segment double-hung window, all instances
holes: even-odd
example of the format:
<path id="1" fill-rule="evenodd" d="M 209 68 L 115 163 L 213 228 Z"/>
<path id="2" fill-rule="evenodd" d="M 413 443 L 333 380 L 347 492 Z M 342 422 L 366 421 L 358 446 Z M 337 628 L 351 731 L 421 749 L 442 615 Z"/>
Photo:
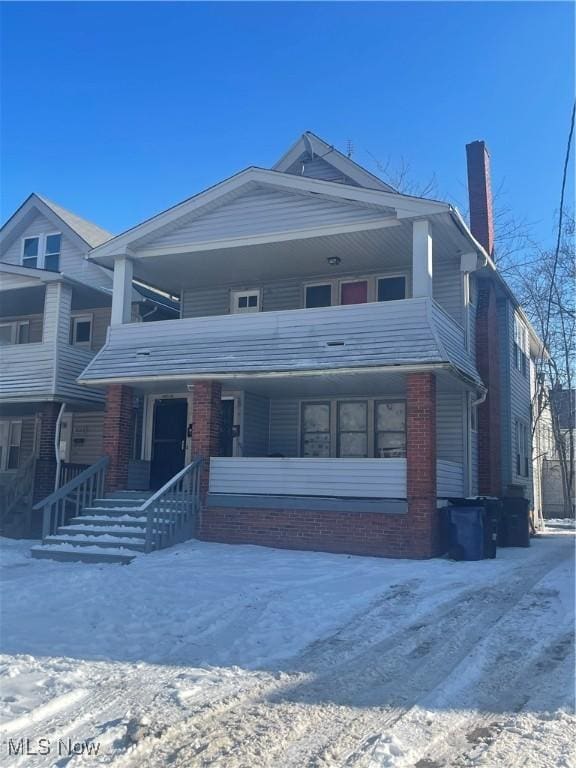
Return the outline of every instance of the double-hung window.
<path id="1" fill-rule="evenodd" d="M 406 276 L 392 276 L 390 277 L 382 277 L 377 280 L 377 302 L 387 301 L 405 299 L 406 297 Z"/>
<path id="2" fill-rule="evenodd" d="M 305 457 L 317 457 L 326 458 L 331 456 L 331 405 L 329 401 L 327 402 L 308 402 L 303 404 L 302 409 L 302 426 L 301 455 Z"/>
<path id="3" fill-rule="evenodd" d="M 59 271 L 61 248 L 61 233 L 45 234 L 23 238 L 22 249 L 22 266 L 32 268 L 45 269 L 51 271 Z"/>
<path id="4" fill-rule="evenodd" d="M 526 326 L 520 321 L 518 317 L 514 317 L 514 363 L 517 370 L 522 372 L 524 377 L 528 377 L 529 349 L 528 333 Z"/>
<path id="5" fill-rule="evenodd" d="M 328 307 L 332 305 L 332 283 L 321 284 L 309 285 L 305 287 L 305 308 L 311 308 Z"/>
<path id="6" fill-rule="evenodd" d="M 4 322 L 0 321 L 0 346 L 23 344 L 29 343 L 30 331 L 30 325 L 28 320 Z"/>
<path id="7" fill-rule="evenodd" d="M 0 471 L 19 469 L 20 461 L 20 451 L 22 432 L 22 421 L 2 421 L 0 424 Z"/>
<path id="8" fill-rule="evenodd" d="M 368 458 L 368 403 L 364 401 L 338 401 L 338 438 L 337 453 L 338 457 L 351 458 Z"/>
<path id="9" fill-rule="evenodd" d="M 380 401 L 375 404 L 375 458 L 401 458 L 406 456 L 406 407 L 404 401 Z"/>

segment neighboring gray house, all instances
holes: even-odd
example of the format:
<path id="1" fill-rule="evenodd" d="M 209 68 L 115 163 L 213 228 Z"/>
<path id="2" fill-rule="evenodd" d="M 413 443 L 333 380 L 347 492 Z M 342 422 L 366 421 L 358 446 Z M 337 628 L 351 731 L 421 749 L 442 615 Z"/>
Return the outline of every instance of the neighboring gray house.
<path id="1" fill-rule="evenodd" d="M 93 248 L 110 239 L 113 235 L 33 193 L 0 230 L 0 483 L 2 487 L 3 527 L 10 532 L 9 518 L 16 516 L 14 530 L 26 533 L 23 500 L 42 498 L 54 489 L 56 468 L 55 433 L 58 417 L 59 449 L 63 478 L 96 461 L 102 454 L 102 429 L 105 397 L 102 390 L 80 386 L 75 379 L 105 342 L 110 320 L 113 276 L 110 271 L 87 260 L 86 255 Z M 156 309 L 156 318 L 176 316 L 174 303 L 143 288 L 137 288 L 131 297 L 131 320 L 138 321 Z"/>
<path id="2" fill-rule="evenodd" d="M 565 456 L 570 457 L 570 445 L 576 445 L 576 390 L 562 390 L 558 389 L 550 392 L 550 417 L 547 422 L 546 449 L 544 453 L 542 465 L 542 492 L 545 517 L 551 518 L 558 517 L 563 517 L 569 514 L 574 517 L 576 506 L 576 499 L 572 498 L 571 509 L 567 509 L 565 503 L 562 478 L 561 465 L 553 433 L 551 419 L 553 411 L 556 417 L 560 434 L 565 446 Z"/>

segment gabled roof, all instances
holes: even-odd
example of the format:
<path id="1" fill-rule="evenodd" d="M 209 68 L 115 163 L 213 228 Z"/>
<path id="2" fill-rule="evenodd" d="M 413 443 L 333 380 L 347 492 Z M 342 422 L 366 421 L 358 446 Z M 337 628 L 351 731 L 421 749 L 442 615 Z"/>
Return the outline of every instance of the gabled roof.
<path id="1" fill-rule="evenodd" d="M 7 239 L 20 222 L 33 207 L 49 219 L 57 218 L 73 236 L 79 238 L 84 245 L 93 248 L 111 239 L 113 235 L 99 226 L 80 217 L 37 193 L 32 193 L 5 223 L 0 230 L 0 241 Z"/>
<path id="2" fill-rule="evenodd" d="M 377 177 L 319 137 L 307 130 L 290 148 L 273 167 L 273 170 L 292 173 L 301 172 L 293 170 L 295 165 L 303 161 L 307 163 L 319 159 L 331 166 L 341 175 L 346 183 L 352 183 L 365 188 L 382 190 L 390 192 L 398 192 L 394 188 Z"/>
<path id="3" fill-rule="evenodd" d="M 200 215 L 203 208 L 230 200 L 230 193 L 238 194 L 253 189 L 255 185 L 297 194 L 312 194 L 352 205 L 357 204 L 374 207 L 374 216 L 378 216 L 378 210 L 388 216 L 403 218 L 451 212 L 451 207 L 445 203 L 402 195 L 394 192 L 344 185 L 340 183 L 299 176 L 254 167 L 250 167 L 128 230 L 93 250 L 89 257 L 101 263 L 110 263 L 110 257 L 124 253 L 137 258 L 139 253 L 129 252 L 133 243 L 168 225 L 172 224 L 197 211 Z"/>

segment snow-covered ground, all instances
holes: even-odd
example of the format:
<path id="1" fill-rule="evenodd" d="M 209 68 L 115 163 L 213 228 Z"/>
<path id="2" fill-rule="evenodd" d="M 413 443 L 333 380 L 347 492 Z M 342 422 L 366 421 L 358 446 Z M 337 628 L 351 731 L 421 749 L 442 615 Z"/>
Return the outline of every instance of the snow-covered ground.
<path id="1" fill-rule="evenodd" d="M 2 540 L 0 695 L 1 766 L 72 768 L 100 764 L 123 768 L 220 766 L 224 768 L 383 768 L 495 767 L 574 768 L 576 736 L 574 709 L 574 530 L 558 527 L 538 537 L 529 549 L 499 550 L 497 559 L 472 563 L 443 561 L 416 562 L 285 551 L 192 542 L 164 552 L 139 557 L 129 566 L 65 564 L 29 559 L 29 542 Z"/>

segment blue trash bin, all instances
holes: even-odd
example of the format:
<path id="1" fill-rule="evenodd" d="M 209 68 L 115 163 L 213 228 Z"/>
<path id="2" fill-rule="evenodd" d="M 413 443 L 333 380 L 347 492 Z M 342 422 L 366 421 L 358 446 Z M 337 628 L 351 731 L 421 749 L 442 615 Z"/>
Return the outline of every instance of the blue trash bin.
<path id="1" fill-rule="evenodd" d="M 468 506 L 462 507 L 454 506 L 446 509 L 449 520 L 449 555 L 455 559 L 471 561 L 485 559 L 485 535 L 484 528 L 485 510 L 484 506 Z"/>

